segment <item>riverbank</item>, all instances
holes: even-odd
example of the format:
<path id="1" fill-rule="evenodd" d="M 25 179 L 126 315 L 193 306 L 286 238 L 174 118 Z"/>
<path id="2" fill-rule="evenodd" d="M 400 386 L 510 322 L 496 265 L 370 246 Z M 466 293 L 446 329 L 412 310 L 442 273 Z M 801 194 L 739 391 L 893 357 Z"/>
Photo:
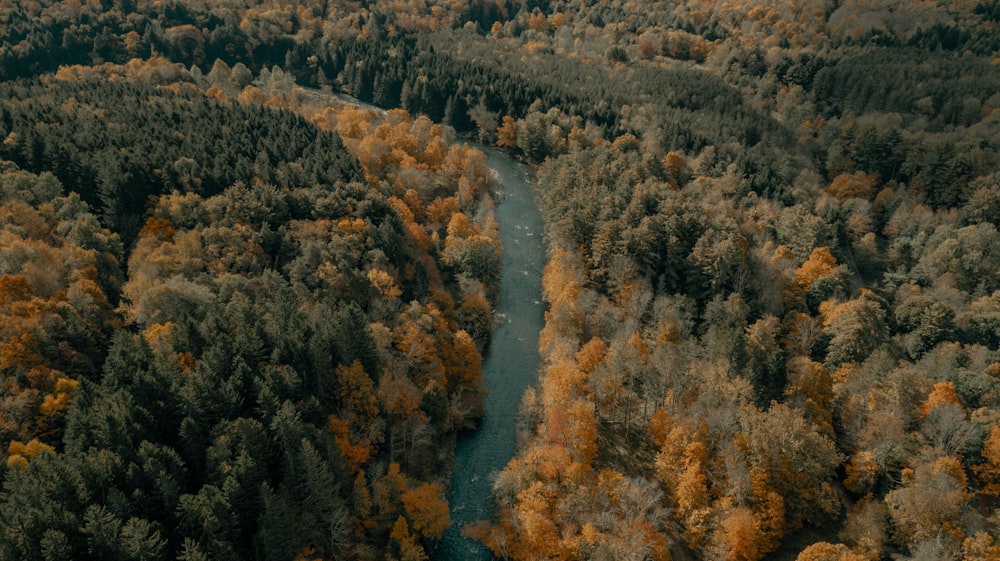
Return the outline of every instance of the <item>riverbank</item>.
<path id="1" fill-rule="evenodd" d="M 461 530 L 466 524 L 491 517 L 490 496 L 494 479 L 516 452 L 515 423 L 525 389 L 537 380 L 538 356 L 538 334 L 544 322 L 544 307 L 541 297 L 541 275 L 545 262 L 541 217 L 536 205 L 528 168 L 496 150 L 477 145 L 486 154 L 489 166 L 497 173 L 502 189 L 495 212 L 503 248 L 499 298 L 496 309 L 497 320 L 483 364 L 484 380 L 489 392 L 485 400 L 482 424 L 477 432 L 458 440 L 452 483 L 448 496 L 453 522 L 433 554 L 434 561 L 457 560 L 467 561 L 492 559 L 492 554 L 480 544 L 461 535 Z"/>

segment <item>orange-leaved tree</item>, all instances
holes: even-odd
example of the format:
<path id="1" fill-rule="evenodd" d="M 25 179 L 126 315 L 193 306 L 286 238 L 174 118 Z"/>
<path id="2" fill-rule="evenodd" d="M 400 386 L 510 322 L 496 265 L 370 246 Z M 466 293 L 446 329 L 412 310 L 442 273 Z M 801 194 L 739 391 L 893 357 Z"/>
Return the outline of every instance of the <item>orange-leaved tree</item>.
<path id="1" fill-rule="evenodd" d="M 994 426 L 990 434 L 983 443 L 981 454 L 984 461 L 974 467 L 974 470 L 981 479 L 983 484 L 980 492 L 984 494 L 995 496 L 1000 496 L 1000 426 Z"/>

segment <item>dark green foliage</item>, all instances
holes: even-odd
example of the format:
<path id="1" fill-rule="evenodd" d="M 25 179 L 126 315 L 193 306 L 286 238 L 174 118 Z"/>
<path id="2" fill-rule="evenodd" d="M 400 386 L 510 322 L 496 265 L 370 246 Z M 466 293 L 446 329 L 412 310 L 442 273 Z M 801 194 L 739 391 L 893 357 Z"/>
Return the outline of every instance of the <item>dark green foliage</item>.
<path id="1" fill-rule="evenodd" d="M 614 94 L 603 79 L 603 71 L 566 63 L 557 57 L 543 57 L 538 65 L 505 64 L 515 53 L 495 52 L 496 47 L 482 43 L 477 35 L 462 31 L 443 31 L 410 39 L 402 37 L 381 39 L 377 41 L 349 41 L 337 44 L 325 58 L 338 65 L 325 68 L 326 75 L 335 75 L 343 69 L 342 85 L 350 95 L 384 106 L 399 106 L 414 114 L 422 113 L 439 122 L 450 116 L 450 124 L 460 131 L 470 131 L 474 127 L 466 110 L 484 98 L 488 110 L 521 118 L 535 100 L 541 100 L 544 106 L 568 109 L 602 126 L 614 128 L 616 118 L 601 101 Z M 580 83 L 592 84 L 593 92 L 580 91 Z M 467 46 L 464 55 L 455 50 L 456 42 Z M 372 84 L 393 84 L 374 91 Z"/>
<path id="2" fill-rule="evenodd" d="M 65 435 L 56 455 L 44 451 L 24 467 L 4 468 L 0 508 L 0 559 L 290 559 L 311 547 L 318 557 L 350 557 L 363 540 L 384 541 L 389 529 L 362 530 L 350 501 L 356 474 L 328 429 L 329 417 L 348 408 L 337 381 L 338 366 L 358 362 L 377 387 L 386 349 L 377 349 L 371 332 L 373 290 L 365 272 L 374 264 L 386 270 L 418 259 L 398 214 L 383 191 L 354 181 L 361 173 L 335 136 L 286 111 L 211 100 L 195 95 L 118 84 L 6 83 L 8 128 L 33 137 L 30 165 L 64 174 L 90 197 L 104 198 L 106 218 L 135 236 L 142 220 L 153 219 L 131 247 L 151 259 L 133 259 L 123 304 L 134 317 L 132 327 L 112 332 L 101 376 L 82 381 L 65 416 Z M 350 425 L 351 444 L 370 449 L 369 468 L 389 427 L 370 383 L 359 396 L 366 426 Z M 435 442 L 443 442 L 451 431 L 448 393 L 428 402 L 429 427 Z M 413 268 L 412 278 L 397 282 L 408 301 L 428 298 L 427 262 Z M 170 244 L 185 234 L 202 248 L 186 255 Z M 166 266 L 176 256 L 186 263 L 176 274 L 146 267 L 151 261 Z M 2 193 L 20 194 L 30 187 L 6 175 Z M 115 256 L 122 252 L 95 238 L 80 245 Z M 347 235 L 337 228 L 344 218 L 363 222 L 362 230 Z M 440 458 L 426 454 L 426 474 L 440 473 Z M 57 211 L 71 218 L 78 209 L 59 199 Z M 448 315 L 443 340 L 452 341 L 454 320 Z M 14 141 L 6 146 L 12 157 L 25 154 Z M 51 190 L 42 182 L 35 196 Z M 66 235 L 86 236 L 85 228 Z"/>
<path id="3" fill-rule="evenodd" d="M 930 126 L 939 129 L 949 125 L 969 125 L 979 119 L 978 107 L 1000 89 L 1000 70 L 987 59 L 976 57 L 961 57 L 948 54 L 931 54 L 913 49 L 867 47 L 846 50 L 834 64 L 827 64 L 816 73 L 813 85 L 813 95 L 838 113 L 853 112 L 859 114 L 875 111 L 906 113 L 924 113 L 930 117 Z"/>
<path id="4" fill-rule="evenodd" d="M 607 145 L 591 151 L 568 155 L 546 164 L 539 173 L 538 184 L 543 215 L 552 229 L 572 244 L 585 247 L 597 277 L 604 282 L 616 255 L 627 255 L 634 258 L 642 276 L 650 279 L 658 292 L 669 294 L 688 290 L 702 297 L 704 280 L 688 258 L 705 227 L 685 196 L 654 180 L 636 151 L 621 152 Z"/>
<path id="5" fill-rule="evenodd" d="M 46 84 L 36 81 L 7 82 L 0 87 L 0 97 L 7 123 L 5 132 L 14 132 L 17 140 L 0 148 L 0 155 L 31 171 L 50 171 L 70 190 L 75 191 L 101 212 L 103 222 L 131 243 L 142 224 L 150 198 L 174 191 L 214 195 L 238 182 L 242 182 L 232 193 L 234 216 L 260 226 L 284 221 L 283 207 L 273 190 L 244 187 L 255 178 L 284 187 L 360 179 L 357 164 L 345 153 L 336 134 L 322 132 L 291 112 L 210 99 L 202 95 L 98 81 L 75 83 L 53 80 Z"/>
<path id="6" fill-rule="evenodd" d="M 73 558 L 70 537 L 77 540 L 81 523 L 80 516 L 89 496 L 79 497 L 74 484 L 80 466 L 74 466 L 65 461 L 50 454 L 42 454 L 24 470 L 11 471 L 5 474 L 0 505 L 4 529 L 3 538 L 0 542 L 0 558 L 7 560 L 23 559 L 30 560 Z"/>
<path id="7" fill-rule="evenodd" d="M 758 406 L 766 407 L 773 401 L 779 401 L 783 398 L 787 377 L 786 365 L 787 353 L 780 347 L 780 330 L 777 318 L 770 316 L 756 322 L 747 328 L 746 359 L 744 368 L 745 376 L 751 383 L 755 391 Z"/>
<path id="8" fill-rule="evenodd" d="M 324 438 L 325 415 L 298 413 L 290 397 L 300 403 L 310 399 L 302 385 L 278 391 L 286 399 L 277 410 L 261 412 L 253 397 L 255 387 L 263 389 L 273 384 L 260 374 L 274 347 L 265 337 L 249 345 L 240 337 L 219 337 L 201 353 L 202 359 L 193 372 L 183 373 L 171 363 L 153 358 L 147 345 L 137 337 L 121 334 L 115 337 L 101 385 L 88 385 L 69 413 L 65 451 L 59 456 L 45 454 L 33 460 L 27 469 L 11 471 L 5 481 L 2 532 L 3 559 L 33 559 L 34 544 L 45 543 L 53 556 L 69 547 L 73 558 L 158 559 L 197 550 L 215 559 L 256 558 L 255 540 L 270 544 L 272 527 L 259 526 L 280 516 L 296 528 L 290 547 L 299 552 L 308 543 L 327 553 L 345 550 L 350 536 L 346 524 L 347 510 L 339 483 L 350 475 L 328 436 Z M 219 317 L 209 310 L 219 329 L 237 333 L 261 327 L 261 320 L 242 314 Z M 18 497 L 28 492 L 43 510 L 27 509 Z M 276 480 L 292 491 L 282 490 L 276 500 L 266 488 Z M 288 511 L 278 516 L 272 509 L 282 503 Z M 317 409 L 329 412 L 335 405 L 329 401 Z M 60 535 L 77 537 L 66 542 Z"/>

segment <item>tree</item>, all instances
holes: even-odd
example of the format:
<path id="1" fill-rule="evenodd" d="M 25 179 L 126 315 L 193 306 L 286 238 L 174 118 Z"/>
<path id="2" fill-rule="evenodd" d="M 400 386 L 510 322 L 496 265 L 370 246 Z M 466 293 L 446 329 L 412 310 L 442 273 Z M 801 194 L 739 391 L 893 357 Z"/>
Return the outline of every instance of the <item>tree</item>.
<path id="1" fill-rule="evenodd" d="M 490 142 L 498 130 L 497 115 L 487 109 L 485 102 L 485 97 L 480 97 L 479 103 L 469 109 L 469 116 L 475 124 L 478 132 L 478 140 L 482 143 Z"/>
<path id="2" fill-rule="evenodd" d="M 502 123 L 497 132 L 498 136 L 497 145 L 501 147 L 515 148 L 518 146 L 517 123 L 510 115 L 504 115 L 502 119 Z"/>
<path id="3" fill-rule="evenodd" d="M 995 227 L 1000 228 L 1000 193 L 1000 174 L 995 173 L 989 176 L 979 178 L 972 182 L 969 187 L 972 192 L 967 202 L 960 210 L 964 222 L 970 224 L 985 222 L 991 222 Z"/>
<path id="4" fill-rule="evenodd" d="M 348 422 L 331 415 L 328 421 L 329 430 L 333 433 L 335 442 L 339 448 L 341 454 L 347 462 L 353 472 L 359 471 L 363 465 L 369 462 L 371 458 L 373 450 L 371 445 L 364 440 L 356 443 L 352 441 L 350 428 Z"/>
<path id="5" fill-rule="evenodd" d="M 441 537 L 451 522 L 448 511 L 448 504 L 444 497 L 444 489 L 440 484 L 436 483 L 422 483 L 402 494 L 401 500 L 411 527 L 416 535 L 428 540 L 435 540 Z"/>
<path id="6" fill-rule="evenodd" d="M 918 358 L 933 348 L 940 342 L 951 338 L 954 331 L 954 321 L 955 313 L 951 308 L 923 294 L 919 289 L 908 287 L 902 287 L 912 294 L 894 309 L 895 318 L 901 329 L 909 331 L 904 337 L 903 342 L 911 357 Z"/>
<path id="7" fill-rule="evenodd" d="M 984 484 L 981 490 L 982 494 L 993 495 L 1000 495 L 1000 426 L 994 428 L 983 443 L 981 455 L 984 460 L 982 464 L 977 465 L 973 468 L 978 475 L 984 480 Z"/>
<path id="8" fill-rule="evenodd" d="M 579 462 L 584 469 L 589 469 L 598 451 L 598 422 L 595 411 L 595 405 L 591 400 L 579 399 L 570 404 L 567 411 L 566 444 L 575 462 Z"/>
<path id="9" fill-rule="evenodd" d="M 765 406 L 773 400 L 780 398 L 784 392 L 787 379 L 784 354 L 779 344 L 779 319 L 773 316 L 768 316 L 747 327 L 746 334 L 746 349 L 747 359 L 745 367 L 746 376 L 754 387 L 758 405 Z"/>
<path id="10" fill-rule="evenodd" d="M 574 399 L 584 395 L 587 388 L 587 377 L 577 366 L 575 361 L 561 358 L 554 361 L 544 369 L 543 390 L 543 402 L 547 412 L 556 407 L 564 407 Z"/>
<path id="11" fill-rule="evenodd" d="M 589 375 L 604 361 L 608 348 L 606 343 L 600 338 L 595 336 L 580 348 L 575 357 L 580 370 Z"/>
<path id="12" fill-rule="evenodd" d="M 33 439 L 28 442 L 24 443 L 14 440 L 9 443 L 7 450 L 7 467 L 26 467 L 31 459 L 45 452 L 54 453 L 54 448 L 47 444 L 43 443 L 36 439 Z"/>
<path id="13" fill-rule="evenodd" d="M 556 495 L 556 490 L 547 486 L 540 481 L 535 481 L 519 493 L 517 499 L 517 520 L 528 551 L 553 559 L 562 559 L 567 557 L 566 545 L 560 537 L 559 530 L 552 508 Z"/>
<path id="14" fill-rule="evenodd" d="M 842 202 L 852 198 L 869 199 L 874 193 L 874 189 L 877 178 L 859 171 L 852 174 L 843 173 L 837 176 L 833 179 L 828 187 L 828 192 Z"/>
<path id="15" fill-rule="evenodd" d="M 230 505 L 219 488 L 213 485 L 205 485 L 197 493 L 181 495 L 177 506 L 180 525 L 179 530 L 184 537 L 190 538 L 214 559 L 237 559 L 234 544 L 231 539 L 234 528 L 231 523 L 233 517 Z"/>
<path id="16" fill-rule="evenodd" d="M 803 355 L 790 359 L 787 364 L 788 374 L 788 385 L 785 391 L 785 395 L 790 405 L 801 410 L 807 420 L 811 422 L 822 435 L 834 437 L 833 412 L 833 381 L 828 371 L 822 364 L 814 362 Z"/>
<path id="17" fill-rule="evenodd" d="M 705 309 L 705 322 L 708 326 L 702 338 L 702 343 L 714 357 L 727 359 L 732 364 L 736 365 L 743 364 L 746 360 L 746 346 L 747 320 L 750 310 L 744 299 L 736 292 L 724 299 L 719 295 L 715 296 L 708 304 Z"/>
<path id="18" fill-rule="evenodd" d="M 701 442 L 695 441 L 688 445 L 684 452 L 683 470 L 679 475 L 673 487 L 677 503 L 677 511 L 684 528 L 684 536 L 691 548 L 699 551 L 704 545 L 703 541 L 711 528 L 710 522 L 713 511 L 708 477 L 705 470 L 708 459 L 707 451 Z"/>
<path id="19" fill-rule="evenodd" d="M 469 334 L 461 330 L 454 334 L 452 344 L 454 360 L 446 366 L 448 373 L 448 388 L 453 398 L 452 414 L 458 418 L 452 419 L 460 425 L 469 425 L 482 414 L 484 391 L 482 382 L 484 377 L 481 368 L 482 358 L 475 342 Z"/>
<path id="20" fill-rule="evenodd" d="M 746 260 L 746 242 L 738 233 L 720 229 L 708 228 L 696 243 L 690 254 L 690 260 L 698 266 L 707 286 L 709 293 L 716 294 L 722 294 L 725 290 L 730 289 L 736 293 L 740 292 L 741 274 L 745 274 Z M 698 293 L 697 289 L 691 291 Z"/>
<path id="21" fill-rule="evenodd" d="M 499 276 L 500 260 L 498 249 L 493 239 L 486 236 L 477 234 L 464 238 L 456 238 L 449 233 L 442 256 L 442 262 L 449 266 L 458 268 L 461 273 L 470 278 L 486 283 Z"/>
<path id="22" fill-rule="evenodd" d="M 825 314 L 823 320 L 824 329 L 831 337 L 828 347 L 826 362 L 828 367 L 836 367 L 846 362 L 863 360 L 872 352 L 888 340 L 888 327 L 885 322 L 884 301 L 869 290 L 862 289 L 860 295 L 855 299 L 835 306 L 830 312 Z"/>
<path id="23" fill-rule="evenodd" d="M 853 552 L 845 544 L 832 544 L 825 542 L 817 542 L 802 550 L 796 558 L 796 561 L 865 561 L 865 557 Z"/>
<path id="24" fill-rule="evenodd" d="M 808 291 L 813 282 L 820 278 L 825 277 L 833 273 L 837 264 L 836 260 L 832 255 L 829 248 L 824 246 L 813 249 L 809 257 L 795 272 L 795 282 L 800 286 L 803 291 Z"/>
<path id="25" fill-rule="evenodd" d="M 962 406 L 956 403 L 944 403 L 931 409 L 926 416 L 922 419 L 920 428 L 928 444 L 932 447 L 936 454 L 944 456 L 963 455 L 969 452 L 981 437 L 981 429 L 971 422 Z"/>
<path id="26" fill-rule="evenodd" d="M 849 461 L 845 468 L 846 476 L 844 480 L 844 486 L 852 492 L 859 494 L 863 494 L 871 490 L 875 483 L 880 468 L 873 452 L 866 450 L 861 450 L 854 454 Z"/>
<path id="27" fill-rule="evenodd" d="M 378 414 L 378 400 L 373 382 L 358 360 L 354 360 L 349 366 L 338 365 L 335 372 L 338 399 L 346 418 L 357 427 L 365 427 L 371 424 Z"/>
<path id="28" fill-rule="evenodd" d="M 397 438 L 397 432 L 415 423 L 425 422 L 428 417 L 420 410 L 421 398 L 421 392 L 407 376 L 397 373 L 385 373 L 379 380 L 378 394 L 382 408 L 389 416 L 396 426 L 390 432 L 389 448 L 391 461 L 396 461 L 398 452 L 406 452 L 406 438 Z M 397 442 L 402 445 L 401 450 L 397 450 Z"/>
<path id="29" fill-rule="evenodd" d="M 724 514 L 718 534 L 720 552 L 726 559 L 734 561 L 759 561 L 770 549 L 762 541 L 760 523 L 755 513 L 747 507 L 737 507 Z"/>
<path id="30" fill-rule="evenodd" d="M 121 559 L 131 561 L 151 561 L 162 558 L 165 553 L 167 542 L 162 538 L 158 528 L 148 520 L 133 518 L 123 522 L 102 506 L 95 505 L 87 509 L 84 518 L 83 534 L 87 536 L 89 554 L 97 557 Z"/>
<path id="31" fill-rule="evenodd" d="M 683 187 L 688 181 L 690 172 L 683 155 L 675 151 L 669 151 L 663 158 L 663 163 L 669 183 L 676 189 Z"/>
<path id="32" fill-rule="evenodd" d="M 939 407 L 950 404 L 962 405 L 955 391 L 955 384 L 952 382 L 936 382 L 926 401 L 920 406 L 920 412 L 922 417 L 926 417 L 930 412 Z"/>
<path id="33" fill-rule="evenodd" d="M 486 297 L 479 293 L 471 292 L 465 295 L 457 312 L 457 319 L 462 330 L 469 334 L 476 343 L 477 348 L 483 349 L 491 328 L 491 321 L 492 307 Z"/>
<path id="34" fill-rule="evenodd" d="M 293 480 L 297 485 L 295 500 L 299 527 L 295 538 L 301 543 L 310 544 L 323 554 L 331 556 L 341 554 L 346 550 L 349 544 L 348 510 L 344 500 L 339 493 L 338 474 L 322 452 L 304 437 L 300 444 L 300 471 Z"/>
<path id="35" fill-rule="evenodd" d="M 944 533 L 960 540 L 962 535 L 961 516 L 967 500 L 965 475 L 960 461 L 953 457 L 941 457 L 934 461 L 920 465 L 915 469 L 903 470 L 904 486 L 888 493 L 884 499 L 896 530 L 897 541 L 904 544 L 916 544 Z"/>
<path id="36" fill-rule="evenodd" d="M 213 85 L 231 94 L 234 90 L 232 82 L 232 70 L 223 60 L 216 58 L 207 76 Z"/>
<path id="37" fill-rule="evenodd" d="M 857 502 L 848 512 L 840 538 L 852 546 L 853 550 L 862 555 L 867 559 L 874 559 L 881 558 L 883 550 L 886 544 L 889 527 L 887 505 L 881 500 L 876 498 L 869 494 Z"/>
<path id="38" fill-rule="evenodd" d="M 428 558 L 423 548 L 410 533 L 406 518 L 400 516 L 396 521 L 390 534 L 390 538 L 394 546 L 395 553 L 396 557 L 386 557 L 389 559 L 398 559 L 398 561 L 426 561 Z"/>
<path id="39" fill-rule="evenodd" d="M 838 513 L 840 508 L 839 501 L 830 482 L 834 479 L 836 467 L 841 463 L 841 457 L 832 441 L 818 432 L 815 426 L 808 423 L 799 412 L 783 404 L 776 404 L 766 411 L 759 411 L 752 407 L 742 407 L 739 416 L 741 432 L 736 439 L 737 445 L 746 449 L 748 466 L 752 474 L 756 472 L 783 500 L 786 524 L 781 531 L 798 527 L 805 523 L 819 524 Z"/>
<path id="40" fill-rule="evenodd" d="M 995 538 L 987 532 L 979 532 L 973 536 L 966 538 L 962 544 L 963 558 L 966 561 L 987 561 L 1000 557 L 1000 545 L 995 544 Z"/>

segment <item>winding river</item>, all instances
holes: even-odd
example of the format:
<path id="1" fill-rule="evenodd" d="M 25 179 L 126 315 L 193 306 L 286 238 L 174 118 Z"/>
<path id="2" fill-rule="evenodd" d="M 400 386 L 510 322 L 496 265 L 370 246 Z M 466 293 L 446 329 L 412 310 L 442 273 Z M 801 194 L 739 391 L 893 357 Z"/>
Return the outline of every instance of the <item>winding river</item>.
<path id="1" fill-rule="evenodd" d="M 485 400 L 482 426 L 476 433 L 458 442 L 453 479 L 448 498 L 452 523 L 433 554 L 434 561 L 486 561 L 493 558 L 491 552 L 479 543 L 461 536 L 461 528 L 467 523 L 488 519 L 492 514 L 489 500 L 493 479 L 515 453 L 515 420 L 524 390 L 535 380 L 539 362 L 538 335 L 543 325 L 543 304 L 541 300 L 541 274 L 545 259 L 542 237 L 542 220 L 535 202 L 527 169 L 500 152 L 481 146 L 476 146 L 488 156 L 488 165 L 498 174 L 502 189 L 495 212 L 503 249 L 499 299 L 496 310 L 497 320 L 483 365 L 485 384 L 489 392 Z"/>
<path id="2" fill-rule="evenodd" d="M 544 322 L 544 307 L 541 296 L 541 276 L 545 261 L 542 220 L 534 196 L 527 168 L 498 151 L 482 145 L 473 145 L 487 155 L 489 167 L 496 172 L 500 187 L 495 214 L 503 248 L 499 298 L 495 312 L 497 320 L 483 364 L 484 384 L 488 388 L 481 427 L 476 433 L 458 441 L 452 482 L 448 497 L 452 523 L 434 551 L 432 561 L 491 561 L 492 553 L 478 542 L 461 536 L 461 530 L 466 524 L 491 518 L 490 496 L 495 475 L 504 468 L 516 451 L 515 422 L 522 396 L 527 386 L 536 380 L 539 363 L 538 336 Z M 335 94 L 340 101 L 384 113 L 384 109 L 363 102 L 345 94 Z"/>

